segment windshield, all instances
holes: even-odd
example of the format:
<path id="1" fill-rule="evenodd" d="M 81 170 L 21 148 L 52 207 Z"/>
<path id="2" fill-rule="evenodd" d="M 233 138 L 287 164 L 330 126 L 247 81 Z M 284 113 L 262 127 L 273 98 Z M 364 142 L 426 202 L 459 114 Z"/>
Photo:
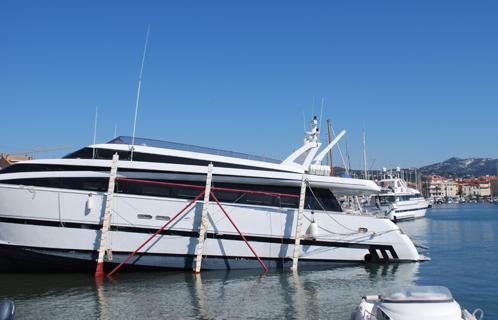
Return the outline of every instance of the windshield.
<path id="1" fill-rule="evenodd" d="M 381 300 L 384 302 L 446 302 L 453 301 L 453 298 L 450 292 L 446 287 L 438 286 L 414 286 L 408 288 L 389 293 L 389 294 L 381 296 Z"/>

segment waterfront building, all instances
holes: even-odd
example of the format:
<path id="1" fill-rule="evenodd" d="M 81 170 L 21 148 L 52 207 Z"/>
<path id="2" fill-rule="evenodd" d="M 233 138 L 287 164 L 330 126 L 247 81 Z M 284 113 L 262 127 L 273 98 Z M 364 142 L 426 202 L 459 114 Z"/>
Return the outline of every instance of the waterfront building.
<path id="1" fill-rule="evenodd" d="M 496 176 L 491 176 L 490 179 L 490 187 L 491 195 L 495 196 L 495 198 L 498 194 L 497 193 L 498 187 L 497 189 L 498 183 L 498 177 Z"/>
<path id="2" fill-rule="evenodd" d="M 461 191 L 462 197 L 469 198 L 475 198 L 479 196 L 480 192 L 479 188 L 479 184 L 471 182 L 461 183 Z"/>
<path id="3" fill-rule="evenodd" d="M 495 176 L 493 180 L 490 176 L 481 176 L 481 177 L 469 179 L 463 179 L 459 181 L 461 192 L 461 196 L 467 198 L 471 198 L 471 199 L 483 197 L 490 197 L 492 194 L 491 185 L 492 187 L 492 181 L 497 179 Z"/>
<path id="4" fill-rule="evenodd" d="M 481 198 L 482 197 L 487 198 L 496 194 L 496 186 L 497 176 L 483 176 L 475 178 L 461 179 L 455 179 L 435 175 L 427 177 L 424 190 L 426 196 L 436 201 L 451 198 L 461 197 L 469 199 Z"/>
<path id="5" fill-rule="evenodd" d="M 436 200 L 440 200 L 444 198 L 453 198 L 458 196 L 460 191 L 458 183 L 453 179 L 443 177 L 434 175 L 435 176 L 429 176 L 427 180 L 426 191 L 426 195 L 430 198 Z"/>

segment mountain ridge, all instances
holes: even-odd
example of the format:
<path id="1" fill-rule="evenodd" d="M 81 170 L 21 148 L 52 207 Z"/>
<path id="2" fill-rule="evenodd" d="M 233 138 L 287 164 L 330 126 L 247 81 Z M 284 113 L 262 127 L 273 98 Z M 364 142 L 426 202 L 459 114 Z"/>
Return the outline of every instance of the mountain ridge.
<path id="1" fill-rule="evenodd" d="M 444 161 L 427 165 L 419 168 L 420 172 L 424 175 L 436 175 L 452 177 L 467 177 L 474 176 L 497 175 L 498 165 L 498 159 L 488 158 L 466 158 L 452 157 Z"/>

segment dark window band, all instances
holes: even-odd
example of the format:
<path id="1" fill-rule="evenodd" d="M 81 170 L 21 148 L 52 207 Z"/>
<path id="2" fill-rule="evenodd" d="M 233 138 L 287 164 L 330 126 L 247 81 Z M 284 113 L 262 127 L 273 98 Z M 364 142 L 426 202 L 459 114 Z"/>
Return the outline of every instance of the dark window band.
<path id="1" fill-rule="evenodd" d="M 152 154 L 149 153 L 133 152 L 133 161 L 180 164 L 189 165 L 208 166 L 212 161 L 214 166 L 219 167 L 256 170 L 270 171 L 289 172 L 284 170 L 271 169 L 252 166 L 243 165 L 221 162 L 180 157 L 164 155 Z M 90 159 L 111 160 L 114 154 L 118 153 L 120 160 L 129 161 L 131 157 L 131 152 L 127 151 L 106 149 L 95 149 L 95 159 L 93 156 L 93 148 L 86 147 L 65 156 L 64 159 Z"/>
<path id="2" fill-rule="evenodd" d="M 26 179 L 15 179 L 0 181 L 6 184 L 28 185 L 44 187 L 93 191 L 100 192 L 106 192 L 108 185 L 108 178 L 28 178 Z M 116 193 L 185 199 L 193 199 L 199 194 L 199 190 L 193 188 L 122 181 L 116 181 Z M 216 191 L 215 193 L 220 202 L 288 208 L 297 208 L 299 204 L 299 198 L 277 197 L 261 194 L 250 194 L 227 191 Z M 314 189 L 313 194 L 307 189 L 305 201 L 305 209 L 321 211 L 323 206 L 327 211 L 334 211 L 338 212 L 342 211 L 341 207 L 334 195 L 327 189 Z M 299 188 L 295 187 L 256 185 L 248 185 L 225 183 L 214 183 L 213 186 L 224 188 L 250 190 L 286 194 L 299 194 Z M 179 181 L 166 181 L 171 182 L 203 186 L 205 182 Z"/>

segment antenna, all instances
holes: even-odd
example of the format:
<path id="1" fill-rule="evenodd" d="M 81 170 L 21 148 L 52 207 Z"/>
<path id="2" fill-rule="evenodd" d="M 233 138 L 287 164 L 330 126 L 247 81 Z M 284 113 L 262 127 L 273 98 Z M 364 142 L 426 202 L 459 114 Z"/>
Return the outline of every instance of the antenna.
<path id="1" fill-rule="evenodd" d="M 305 112 L 303 109 L 303 127 L 305 133 L 306 130 L 306 121 Z"/>
<path id="2" fill-rule="evenodd" d="M 346 138 L 345 144 L 346 150 L 346 154 L 348 162 L 348 168 L 351 168 L 351 161 L 349 151 L 348 142 Z"/>
<path id="3" fill-rule="evenodd" d="M 368 180 L 368 176 L 367 159 L 366 142 L 366 131 L 367 130 L 363 129 L 363 151 L 364 169 L 364 176 L 366 180 Z"/>
<path id="4" fill-rule="evenodd" d="M 95 159 L 95 155 L 96 151 L 95 149 L 96 139 L 97 129 L 98 111 L 98 107 L 97 105 L 95 110 L 94 125 L 93 142 L 93 152 L 92 159 Z"/>
<path id="5" fill-rule="evenodd" d="M 315 101 L 315 96 L 313 96 L 312 103 L 312 111 L 311 118 L 312 120 L 315 115 L 314 113 Z"/>
<path id="6" fill-rule="evenodd" d="M 341 159 L 342 161 L 347 175 L 349 175 L 349 171 L 348 166 L 346 162 L 340 146 L 340 143 L 337 144 L 337 145 Z M 331 122 L 330 121 L 330 125 L 334 138 L 338 137 L 337 136 Z M 346 146 L 347 148 L 347 145 Z"/>
<path id="7" fill-rule="evenodd" d="M 319 131 L 322 127 L 322 120 L 324 105 L 324 98 L 322 95 L 321 102 L 321 108 L 319 122 Z"/>
<path id="8" fill-rule="evenodd" d="M 114 138 L 118 137 L 117 136 L 117 124 L 115 124 L 114 131 Z"/>
<path id="9" fill-rule="evenodd" d="M 375 157 L 373 160 L 372 159 L 369 167 L 369 170 L 372 170 L 374 165 L 376 161 Z M 375 173 L 374 174 L 375 176 Z"/>
<path id="10" fill-rule="evenodd" d="M 131 152 L 130 161 L 133 161 L 133 156 L 135 139 L 136 127 L 137 117 L 139 104 L 140 96 L 141 84 L 143 72 L 144 63 L 146 54 L 149 37 L 150 29 L 150 23 L 147 28 L 146 38 L 145 43 L 144 49 L 139 76 L 136 101 L 135 107 L 135 111 L 133 128 L 132 141 Z"/>
<path id="11" fill-rule="evenodd" d="M 330 176 L 333 176 L 333 162 L 332 153 L 332 149 L 330 149 L 328 153 L 329 159 L 330 172 Z M 327 119 L 327 132 L 328 142 L 330 145 L 331 141 L 330 128 L 331 128 L 330 119 Z"/>

